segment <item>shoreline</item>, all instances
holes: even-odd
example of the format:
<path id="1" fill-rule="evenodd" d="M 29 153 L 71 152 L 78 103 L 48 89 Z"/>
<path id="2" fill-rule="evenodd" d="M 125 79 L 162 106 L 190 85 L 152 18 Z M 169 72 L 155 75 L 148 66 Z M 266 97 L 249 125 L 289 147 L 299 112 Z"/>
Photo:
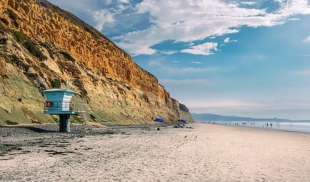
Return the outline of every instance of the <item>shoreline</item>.
<path id="1" fill-rule="evenodd" d="M 229 125 L 213 123 L 201 122 L 197 122 L 195 123 L 203 124 L 214 125 L 230 127 L 243 128 L 254 129 L 270 131 L 282 132 L 297 133 L 307 134 L 310 135 L 310 131 L 300 131 L 296 130 L 282 129 L 277 128 L 273 127 L 255 127 L 255 126 L 253 127 L 241 125 Z"/>

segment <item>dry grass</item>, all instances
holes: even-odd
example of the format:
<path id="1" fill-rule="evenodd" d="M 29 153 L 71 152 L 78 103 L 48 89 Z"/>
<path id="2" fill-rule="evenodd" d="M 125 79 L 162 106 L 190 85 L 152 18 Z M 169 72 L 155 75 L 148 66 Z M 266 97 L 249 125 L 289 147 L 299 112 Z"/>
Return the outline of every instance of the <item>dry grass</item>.
<path id="1" fill-rule="evenodd" d="M 7 75 L 6 63 L 4 59 L 0 57 L 0 76 L 2 76 L 2 77 Z"/>

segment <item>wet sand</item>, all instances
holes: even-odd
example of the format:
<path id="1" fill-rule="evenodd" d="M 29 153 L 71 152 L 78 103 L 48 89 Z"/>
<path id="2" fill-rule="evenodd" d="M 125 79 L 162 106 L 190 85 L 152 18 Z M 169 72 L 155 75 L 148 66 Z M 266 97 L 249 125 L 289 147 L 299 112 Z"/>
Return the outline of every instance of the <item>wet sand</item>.
<path id="1" fill-rule="evenodd" d="M 180 129 L 168 128 L 158 131 L 147 128 L 125 128 L 103 129 L 87 128 L 85 132 L 76 132 L 72 134 L 60 134 L 52 132 L 44 132 L 30 131 L 26 129 L 9 132 L 5 129 L 0 131 L 0 181 L 144 181 L 213 181 L 288 181 L 293 182 L 310 181 L 310 134 L 277 131 L 248 128 L 229 127 L 203 124 L 193 124 L 194 129 Z M 14 135 L 18 131 L 22 133 Z"/>

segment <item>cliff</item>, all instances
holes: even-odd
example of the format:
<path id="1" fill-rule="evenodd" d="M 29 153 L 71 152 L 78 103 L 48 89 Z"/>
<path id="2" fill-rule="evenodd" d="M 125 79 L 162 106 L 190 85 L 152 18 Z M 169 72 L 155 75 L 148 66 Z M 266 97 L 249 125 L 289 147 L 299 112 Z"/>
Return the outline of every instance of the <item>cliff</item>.
<path id="1" fill-rule="evenodd" d="M 41 91 L 52 87 L 56 79 L 65 87 L 70 88 L 80 93 L 79 101 L 90 115 L 86 119 L 98 122 L 108 122 L 124 124 L 134 124 L 150 122 L 156 117 L 161 116 L 172 122 L 177 120 L 183 115 L 190 116 L 189 112 L 175 100 L 171 98 L 169 94 L 153 75 L 142 69 L 136 64 L 129 55 L 100 33 L 76 17 L 44 0 L 0 0 L 0 7 L 0 123 L 10 124 L 21 123 L 40 123 L 54 121 L 54 118 L 42 114 L 44 99 Z"/>

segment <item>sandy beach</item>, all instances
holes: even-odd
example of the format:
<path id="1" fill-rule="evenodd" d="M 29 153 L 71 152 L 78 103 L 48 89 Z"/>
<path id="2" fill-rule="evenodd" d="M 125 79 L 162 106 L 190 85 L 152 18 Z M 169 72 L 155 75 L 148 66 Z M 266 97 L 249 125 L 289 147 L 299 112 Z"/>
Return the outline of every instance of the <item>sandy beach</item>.
<path id="1" fill-rule="evenodd" d="M 1 144 L 0 153 L 0 181 L 151 181 L 246 181 L 288 181 L 293 182 L 310 181 L 310 135 L 306 134 L 247 128 L 230 127 L 202 124 L 194 124 L 192 129 L 184 129 L 166 128 L 159 131 L 147 128 L 135 128 L 97 129 L 91 128 L 86 130 L 93 132 L 73 134 L 59 134 L 52 132 L 28 131 L 24 129 L 22 134 L 13 135 L 2 131 L 0 139 Z"/>

